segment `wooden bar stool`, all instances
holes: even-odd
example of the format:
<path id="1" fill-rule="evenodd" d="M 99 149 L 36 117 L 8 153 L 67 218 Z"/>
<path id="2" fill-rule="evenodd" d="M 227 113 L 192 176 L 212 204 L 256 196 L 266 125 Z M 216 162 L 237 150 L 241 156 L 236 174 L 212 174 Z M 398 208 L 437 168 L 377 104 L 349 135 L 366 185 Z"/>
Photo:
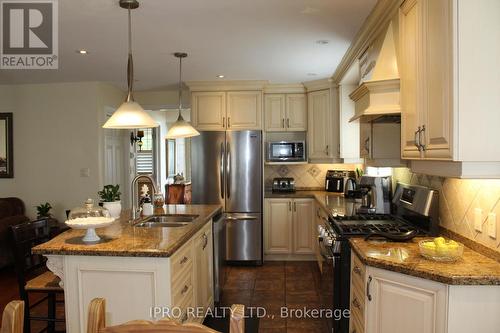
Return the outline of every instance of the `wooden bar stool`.
<path id="1" fill-rule="evenodd" d="M 57 301 L 57 295 L 63 293 L 63 288 L 59 286 L 60 279 L 46 268 L 46 258 L 40 255 L 32 254 L 31 251 L 32 247 L 50 240 L 50 228 L 47 219 L 42 219 L 35 221 L 11 226 L 11 240 L 14 257 L 20 297 L 25 302 L 24 311 L 24 332 L 31 333 L 31 321 L 42 321 L 47 323 L 47 326 L 42 330 L 51 333 L 55 332 L 55 322 L 64 322 L 64 319 L 56 319 L 56 304 L 64 301 Z M 47 316 L 37 316 L 31 315 L 30 310 L 45 301 L 48 303 Z M 30 305 L 29 294 L 45 294 L 42 298 Z"/>
<path id="2" fill-rule="evenodd" d="M 95 298 L 90 302 L 88 312 L 87 333 L 221 333 L 203 325 L 195 323 L 190 323 L 182 324 L 174 320 L 166 318 L 155 322 L 152 321 L 140 320 L 131 321 L 124 324 L 110 327 L 106 327 L 105 322 L 105 300 L 101 298 Z M 230 333 L 245 333 L 244 312 L 244 305 L 236 304 L 231 307 L 230 329 Z"/>
<path id="3" fill-rule="evenodd" d="M 16 300 L 8 303 L 5 308 L 3 312 L 2 319 L 2 325 L 0 329 L 0 333 L 23 333 L 24 303 L 23 301 Z"/>

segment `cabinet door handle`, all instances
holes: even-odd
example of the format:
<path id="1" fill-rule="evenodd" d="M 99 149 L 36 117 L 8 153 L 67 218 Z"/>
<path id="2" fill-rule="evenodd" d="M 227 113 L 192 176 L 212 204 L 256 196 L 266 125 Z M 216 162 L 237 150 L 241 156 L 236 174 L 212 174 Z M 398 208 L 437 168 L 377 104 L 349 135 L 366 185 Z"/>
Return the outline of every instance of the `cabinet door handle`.
<path id="1" fill-rule="evenodd" d="M 291 202 L 290 200 L 288 203 L 289 211 L 292 211 Z"/>
<path id="2" fill-rule="evenodd" d="M 225 128 L 226 124 L 225 126 L 225 117 L 223 117 L 222 121 L 223 119 L 223 125 L 222 123 L 223 126 L 221 127 Z"/>
<path id="3" fill-rule="evenodd" d="M 319 219 L 320 217 L 320 208 L 317 209 L 317 214 L 316 214 Z"/>
<path id="4" fill-rule="evenodd" d="M 419 133 L 419 144 L 423 152 L 424 151 L 426 150 L 425 139 L 425 131 L 426 129 L 425 125 L 422 125 L 422 127 Z M 424 135 L 423 139 L 422 140 L 422 135 Z"/>
<path id="5" fill-rule="evenodd" d="M 353 269 L 353 272 L 358 275 L 361 275 L 361 269 L 357 266 L 356 265 Z"/>
<path id="6" fill-rule="evenodd" d="M 295 203 L 294 201 L 293 206 L 295 213 L 297 211 L 296 208 L 296 202 Z"/>
<path id="7" fill-rule="evenodd" d="M 181 266 L 182 265 L 188 261 L 188 257 L 184 256 L 180 261 Z"/>
<path id="8" fill-rule="evenodd" d="M 181 289 L 181 294 L 185 294 L 189 289 L 190 288 L 186 285 L 185 284 L 182 290 Z"/>
<path id="9" fill-rule="evenodd" d="M 367 297 L 370 302 L 372 299 L 372 297 L 370 293 L 370 286 L 372 281 L 372 277 L 370 275 L 368 278 L 366 290 Z"/>
<path id="10" fill-rule="evenodd" d="M 231 126 L 231 119 L 229 116 L 227 119 L 228 128 L 232 127 Z"/>
<path id="11" fill-rule="evenodd" d="M 365 139 L 364 143 L 364 147 L 366 151 L 369 154 L 370 153 L 370 149 L 369 145 L 370 141 L 370 137 L 369 137 Z"/>
<path id="12" fill-rule="evenodd" d="M 419 125 L 417 129 L 415 132 L 414 137 L 415 145 L 418 149 L 420 152 L 421 148 L 420 143 L 420 138 L 421 128 Z"/>
<path id="13" fill-rule="evenodd" d="M 329 156 L 329 145 L 326 145 L 326 149 L 325 152 L 326 150 L 326 155 Z"/>
<path id="14" fill-rule="evenodd" d="M 208 243 L 208 238 L 206 234 L 203 234 L 203 242 L 202 249 L 204 250 L 206 247 Z"/>
<path id="15" fill-rule="evenodd" d="M 290 128 L 290 121 L 288 117 L 287 120 L 287 128 Z"/>
<path id="16" fill-rule="evenodd" d="M 282 128 L 285 128 L 285 120 L 283 117 L 282 122 Z"/>

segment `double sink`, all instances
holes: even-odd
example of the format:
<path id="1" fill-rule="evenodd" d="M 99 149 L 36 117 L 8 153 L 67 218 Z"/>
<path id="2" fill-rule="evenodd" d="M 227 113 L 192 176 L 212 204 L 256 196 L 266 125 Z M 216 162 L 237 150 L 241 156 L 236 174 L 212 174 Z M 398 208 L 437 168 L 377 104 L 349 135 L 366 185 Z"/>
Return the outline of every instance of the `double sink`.
<path id="1" fill-rule="evenodd" d="M 194 221 L 200 215 L 180 214 L 167 214 L 163 215 L 156 215 L 147 217 L 134 224 L 134 227 L 153 228 L 169 228 L 182 227 L 188 225 Z"/>

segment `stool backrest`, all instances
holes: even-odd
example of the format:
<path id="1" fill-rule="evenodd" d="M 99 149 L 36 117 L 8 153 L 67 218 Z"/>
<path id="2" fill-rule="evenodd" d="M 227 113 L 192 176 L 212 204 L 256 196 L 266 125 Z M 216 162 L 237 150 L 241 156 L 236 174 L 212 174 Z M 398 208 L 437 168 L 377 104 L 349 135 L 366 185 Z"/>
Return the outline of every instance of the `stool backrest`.
<path id="1" fill-rule="evenodd" d="M 11 233 L 11 244 L 14 255 L 16 270 L 21 297 L 25 296 L 24 293 L 24 287 L 28 278 L 35 275 L 45 269 L 46 258 L 41 255 L 33 254 L 30 250 L 35 246 L 50 240 L 50 229 L 47 219 L 41 219 L 31 222 L 29 222 L 16 225 L 10 227 Z"/>
<path id="2" fill-rule="evenodd" d="M 15 300 L 8 303 L 5 308 L 3 312 L 2 319 L 2 325 L 0 329 L 0 333 L 23 333 L 24 315 L 24 301 Z"/>

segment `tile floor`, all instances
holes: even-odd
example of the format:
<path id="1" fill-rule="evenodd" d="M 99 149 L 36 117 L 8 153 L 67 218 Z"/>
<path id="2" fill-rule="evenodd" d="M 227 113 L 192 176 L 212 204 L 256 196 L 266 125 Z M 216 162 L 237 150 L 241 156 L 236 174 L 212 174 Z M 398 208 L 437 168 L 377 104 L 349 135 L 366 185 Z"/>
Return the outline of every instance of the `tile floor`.
<path id="1" fill-rule="evenodd" d="M 245 267 L 233 266 L 228 268 L 226 281 L 223 290 L 221 305 L 228 306 L 235 303 L 239 303 L 248 306 L 257 306 L 266 308 L 267 316 L 259 320 L 259 333 L 266 333 L 327 332 L 323 320 L 313 319 L 281 318 L 280 313 L 280 308 L 285 306 L 290 309 L 314 308 L 321 309 L 318 289 L 319 273 L 316 262 L 310 262 L 266 262 L 262 267 Z"/>

